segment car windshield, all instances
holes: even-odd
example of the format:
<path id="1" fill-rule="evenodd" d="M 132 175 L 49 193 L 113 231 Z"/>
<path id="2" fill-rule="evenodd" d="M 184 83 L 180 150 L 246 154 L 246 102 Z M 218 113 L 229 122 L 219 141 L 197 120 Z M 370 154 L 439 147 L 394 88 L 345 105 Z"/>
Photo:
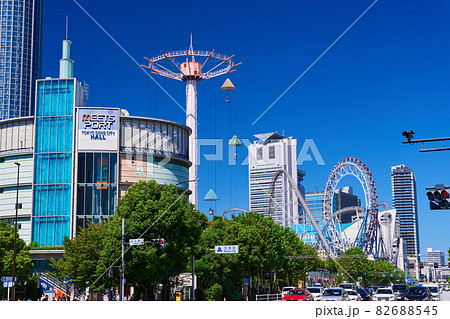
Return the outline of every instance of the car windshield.
<path id="1" fill-rule="evenodd" d="M 320 293 L 320 288 L 308 288 L 309 292 L 312 293 Z"/>
<path id="2" fill-rule="evenodd" d="M 410 288 L 407 293 L 408 295 L 413 296 L 424 296 L 426 293 L 426 289 L 424 288 Z"/>
<path id="3" fill-rule="evenodd" d="M 283 287 L 283 292 L 289 291 L 295 288 L 291 287 L 285 287 L 284 289 Z"/>
<path id="4" fill-rule="evenodd" d="M 392 290 L 388 289 L 378 289 L 376 293 L 377 294 L 392 294 Z"/>
<path id="5" fill-rule="evenodd" d="M 292 290 L 288 292 L 288 295 L 305 295 L 305 292 L 302 290 Z"/>
<path id="6" fill-rule="evenodd" d="M 431 287 L 428 287 L 431 293 L 438 293 L 438 287 L 434 286 L 429 286 Z"/>
<path id="7" fill-rule="evenodd" d="M 348 294 L 351 295 L 356 295 L 358 294 L 354 291 L 348 291 Z"/>
<path id="8" fill-rule="evenodd" d="M 364 289 L 360 288 L 356 290 L 358 291 L 357 292 L 360 294 L 367 294 L 371 293 L 369 291 L 369 289 Z"/>
<path id="9" fill-rule="evenodd" d="M 407 285 L 393 285 L 393 287 L 392 287 L 394 292 L 401 291 L 406 291 L 407 289 Z"/>
<path id="10" fill-rule="evenodd" d="M 342 290 L 336 289 L 327 289 L 323 294 L 323 296 L 341 296 L 342 294 Z"/>

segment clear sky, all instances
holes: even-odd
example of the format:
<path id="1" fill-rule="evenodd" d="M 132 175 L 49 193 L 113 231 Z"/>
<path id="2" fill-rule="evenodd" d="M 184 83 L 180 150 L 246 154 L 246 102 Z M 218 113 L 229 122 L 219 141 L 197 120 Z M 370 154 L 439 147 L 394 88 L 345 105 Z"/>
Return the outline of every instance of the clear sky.
<path id="1" fill-rule="evenodd" d="M 417 182 L 421 255 L 426 255 L 427 246 L 446 251 L 450 245 L 450 211 L 430 211 L 425 187 L 440 183 L 450 184 L 450 152 L 419 153 L 419 146 L 403 145 L 401 131 L 414 129 L 417 138 L 449 136 L 450 76 L 450 2 L 446 0 L 379 0 L 256 124 L 252 124 L 268 106 L 306 70 L 375 0 L 221 1 L 77 0 L 127 52 L 143 65 L 146 59 L 165 51 L 186 49 L 192 32 L 195 49 L 210 50 L 229 55 L 235 54 L 234 62 L 244 62 L 229 76 L 237 89 L 231 93 L 231 104 L 224 103 L 226 94 L 219 89 L 226 76 L 198 83 L 199 138 L 229 139 L 235 134 L 242 139 L 255 140 L 254 134 L 276 131 L 298 139 L 299 150 L 305 139 L 313 139 L 327 165 L 319 166 L 313 160 L 300 166 L 307 174 L 304 183 L 307 191 L 324 188 L 333 166 L 343 157 L 355 156 L 365 161 L 373 174 L 380 200 L 391 204 L 390 166 L 404 164 L 414 170 Z M 72 57 L 75 61 L 75 76 L 90 85 L 89 106 L 115 106 L 127 109 L 131 115 L 155 117 L 185 123 L 185 113 L 71 0 L 45 0 L 43 76 L 57 77 L 62 41 L 65 37 L 65 16 L 69 15 L 69 37 L 73 44 Z M 207 214 L 210 204 L 201 200 L 211 186 L 221 199 L 211 206 L 218 213 L 229 207 L 248 208 L 248 167 L 244 165 L 231 166 L 227 164 L 228 150 L 224 148 L 224 161 L 208 162 L 202 159 L 199 169 L 199 209 Z M 181 105 L 185 104 L 185 83 L 159 77 L 153 76 Z M 351 185 L 360 197 L 363 191 L 354 179 L 346 178 L 339 186 Z M 242 162 L 248 154 L 243 146 L 237 150 L 238 162 Z M 204 147 L 202 153 L 215 152 L 211 147 Z"/>

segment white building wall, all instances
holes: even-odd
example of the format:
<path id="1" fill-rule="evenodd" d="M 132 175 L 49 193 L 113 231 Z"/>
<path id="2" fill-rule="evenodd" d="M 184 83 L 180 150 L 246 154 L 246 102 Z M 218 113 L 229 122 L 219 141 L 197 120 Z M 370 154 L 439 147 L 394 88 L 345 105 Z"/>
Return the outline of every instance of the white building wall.
<path id="1" fill-rule="evenodd" d="M 278 139 L 268 140 L 264 143 L 258 141 L 249 146 L 249 201 L 250 205 L 249 210 L 259 212 L 265 216 L 269 216 L 269 206 L 271 190 L 271 183 L 274 176 L 280 169 L 286 170 L 294 179 L 296 185 L 291 185 L 284 174 L 279 177 L 275 185 L 274 198 L 272 205 L 272 217 L 276 223 L 288 227 L 299 222 L 299 210 L 298 199 L 292 187 L 298 187 L 297 164 L 297 140 L 292 138 Z"/>

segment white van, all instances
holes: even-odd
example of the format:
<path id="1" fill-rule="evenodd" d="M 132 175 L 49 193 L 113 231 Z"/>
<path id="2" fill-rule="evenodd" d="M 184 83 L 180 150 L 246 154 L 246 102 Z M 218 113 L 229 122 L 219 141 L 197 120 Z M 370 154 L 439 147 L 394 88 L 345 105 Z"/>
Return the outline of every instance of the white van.
<path id="1" fill-rule="evenodd" d="M 424 287 L 428 287 L 430 291 L 432 298 L 433 301 L 440 301 L 439 285 L 437 284 L 432 284 L 426 283 L 428 284 L 423 284 Z"/>

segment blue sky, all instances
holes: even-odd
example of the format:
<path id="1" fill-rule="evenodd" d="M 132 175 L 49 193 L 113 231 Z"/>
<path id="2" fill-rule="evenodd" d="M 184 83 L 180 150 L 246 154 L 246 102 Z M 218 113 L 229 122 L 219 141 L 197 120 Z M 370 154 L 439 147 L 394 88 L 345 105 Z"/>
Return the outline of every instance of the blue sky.
<path id="1" fill-rule="evenodd" d="M 450 31 L 450 3 L 445 0 L 422 1 L 380 0 L 309 70 L 256 124 L 251 125 L 261 114 L 373 1 L 360 0 L 238 1 L 170 1 L 76 0 L 140 63 L 145 64 L 144 56 L 151 57 L 165 51 L 184 49 L 189 45 L 189 34 L 193 34 L 195 49 L 212 50 L 229 55 L 235 54 L 234 62 L 243 62 L 230 77 L 237 89 L 231 93 L 232 104 L 225 104 L 225 93 L 219 89 L 226 76 L 198 83 L 199 138 L 231 138 L 235 133 L 240 138 L 254 140 L 253 134 L 275 131 L 297 138 L 300 147 L 306 138 L 314 140 L 326 164 L 320 167 L 314 162 L 305 162 L 301 167 L 307 174 L 304 183 L 306 190 L 323 189 L 334 165 L 343 157 L 355 156 L 365 161 L 373 174 L 380 200 L 391 203 L 390 166 L 404 164 L 413 169 L 417 180 L 421 253 L 425 256 L 427 246 L 446 251 L 450 245 L 449 231 L 450 211 L 430 211 L 424 188 L 439 183 L 449 184 L 450 152 L 419 153 L 419 146 L 402 145 L 401 131 L 415 129 L 417 138 L 448 136 L 448 108 L 450 104 L 450 45 L 448 40 Z M 185 123 L 185 115 L 121 49 L 71 0 L 46 0 L 44 30 L 44 61 L 43 76 L 57 77 L 62 42 L 65 36 L 65 18 L 68 13 L 70 22 L 69 37 L 73 43 L 72 57 L 75 61 L 75 77 L 90 84 L 89 106 L 116 106 L 127 109 L 132 115 L 155 117 Z M 212 206 L 218 213 L 229 207 L 248 207 L 248 169 L 246 165 L 228 166 L 227 161 L 209 162 L 202 160 L 199 170 L 199 198 L 203 197 L 211 186 L 221 199 Z M 185 104 L 185 83 L 154 76 L 181 105 Z M 356 181 L 348 178 L 340 186 L 351 185 L 360 196 L 362 191 Z M 238 150 L 238 162 L 244 160 L 247 154 L 244 147 Z M 199 209 L 207 213 L 210 203 L 200 202 Z M 213 149 L 206 147 L 201 150 L 208 154 Z"/>

